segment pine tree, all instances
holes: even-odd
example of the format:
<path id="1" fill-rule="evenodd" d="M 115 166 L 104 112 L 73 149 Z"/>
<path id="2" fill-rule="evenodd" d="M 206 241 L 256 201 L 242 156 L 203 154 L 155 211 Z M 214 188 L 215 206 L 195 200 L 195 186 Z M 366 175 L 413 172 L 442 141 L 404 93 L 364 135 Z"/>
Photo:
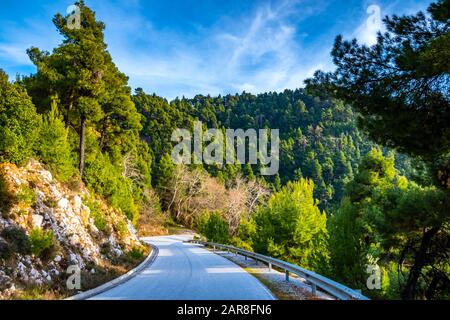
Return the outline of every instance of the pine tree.
<path id="1" fill-rule="evenodd" d="M 332 73 L 317 72 L 314 78 L 306 81 L 310 93 L 324 92 L 341 99 L 354 106 L 361 115 L 359 123 L 369 134 L 375 142 L 425 160 L 433 170 L 437 187 L 450 189 L 450 132 L 448 124 L 450 120 L 450 102 L 448 82 L 450 54 L 450 0 L 439 0 L 428 7 L 428 16 L 422 12 L 408 16 L 396 16 L 388 17 L 384 20 L 387 30 L 385 34 L 379 34 L 377 44 L 371 47 L 359 44 L 356 39 L 349 41 L 344 41 L 341 35 L 336 38 L 332 54 L 337 70 Z"/>
<path id="2" fill-rule="evenodd" d="M 0 68 L 0 162 L 12 162 L 18 164 L 22 164 L 30 158 L 33 154 L 33 148 L 38 136 L 41 119 L 36 110 L 30 98 L 27 94 L 25 90 L 18 85 L 9 83 L 7 75 Z"/>
<path id="3" fill-rule="evenodd" d="M 317 203 L 313 196 L 314 182 L 302 179 L 297 182 L 290 182 L 277 193 L 270 198 L 266 207 L 262 207 L 257 213 L 255 217 L 257 228 L 255 243 L 255 248 L 257 251 L 288 260 L 298 264 L 303 267 L 318 271 L 325 271 L 328 266 L 328 251 L 327 247 L 328 233 L 326 226 L 326 215 L 319 210 Z"/>
<path id="4" fill-rule="evenodd" d="M 71 148 L 67 138 L 68 133 L 63 121 L 59 114 L 57 106 L 56 100 L 53 100 L 51 109 L 44 117 L 42 126 L 40 130 L 39 142 L 37 146 L 37 152 L 43 162 L 49 166 L 53 173 L 55 173 L 57 178 L 63 181 L 71 177 L 74 173 L 73 158 L 71 152 Z"/>
<path id="5" fill-rule="evenodd" d="M 24 81 L 42 111 L 47 107 L 41 104 L 49 104 L 46 96 L 56 96 L 61 103 L 62 108 L 61 112 L 65 119 L 66 127 L 75 126 L 79 135 L 79 144 L 78 148 L 80 177 L 83 177 L 85 165 L 85 154 L 87 126 L 91 126 L 104 117 L 104 111 L 101 103 L 108 99 L 106 93 L 107 89 L 105 79 L 109 78 L 111 59 L 106 49 L 103 33 L 105 26 L 102 22 L 96 21 L 95 14 L 92 10 L 85 6 L 84 1 L 80 1 L 75 4 L 81 9 L 81 29 L 73 28 L 68 25 L 67 18 L 59 14 L 54 17 L 53 21 L 58 31 L 63 37 L 63 42 L 51 53 L 43 52 L 36 48 L 32 48 L 28 50 L 30 58 L 37 68 L 37 74 Z"/>
<path id="6" fill-rule="evenodd" d="M 163 203 L 163 207 L 165 208 L 169 205 L 170 197 L 169 192 L 173 183 L 176 167 L 171 158 L 169 154 L 165 154 L 161 159 L 158 165 L 157 170 L 154 175 L 155 186 L 159 193 L 160 193 L 160 197 Z"/>

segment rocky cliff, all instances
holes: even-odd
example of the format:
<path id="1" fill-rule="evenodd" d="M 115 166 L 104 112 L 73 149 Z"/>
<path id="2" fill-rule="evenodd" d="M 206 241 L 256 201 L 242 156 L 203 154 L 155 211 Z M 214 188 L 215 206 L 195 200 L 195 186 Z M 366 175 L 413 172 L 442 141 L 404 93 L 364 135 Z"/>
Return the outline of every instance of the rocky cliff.
<path id="1" fill-rule="evenodd" d="M 0 299 L 14 298 L 30 289 L 47 290 L 62 296 L 76 293 L 67 290 L 66 283 L 69 276 L 67 271 L 70 266 L 78 266 L 84 275 L 105 274 L 112 276 L 116 267 L 123 267 L 123 271 L 144 256 L 146 249 L 139 240 L 132 224 L 122 213 L 108 206 L 106 202 L 90 193 L 81 182 L 60 183 L 53 178 L 51 173 L 38 162 L 31 160 L 26 166 L 19 168 L 11 164 L 0 164 Z M 89 285 L 93 286 L 92 279 L 84 281 L 84 288 Z M 81 283 L 83 287 L 83 277 Z"/>

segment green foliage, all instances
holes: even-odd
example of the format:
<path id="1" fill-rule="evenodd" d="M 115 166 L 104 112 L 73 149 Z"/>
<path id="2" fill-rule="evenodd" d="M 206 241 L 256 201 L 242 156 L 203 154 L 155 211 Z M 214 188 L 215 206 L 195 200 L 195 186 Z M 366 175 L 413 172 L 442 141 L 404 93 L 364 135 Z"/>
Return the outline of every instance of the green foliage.
<path id="1" fill-rule="evenodd" d="M 37 197 L 36 192 L 27 185 L 23 184 L 19 187 L 19 189 L 17 195 L 17 200 L 24 205 L 29 207 L 33 207 L 36 203 L 37 201 Z"/>
<path id="2" fill-rule="evenodd" d="M 326 227 L 326 218 L 325 213 L 321 213 L 313 196 L 314 185 L 312 181 L 302 179 L 297 182 L 289 182 L 286 187 L 282 188 L 280 192 L 274 194 L 269 200 L 267 206 L 260 208 L 255 216 L 256 228 L 255 246 L 256 251 L 293 262 L 316 271 L 324 271 L 328 264 L 328 251 L 327 247 L 328 235 Z"/>
<path id="3" fill-rule="evenodd" d="M 20 165 L 23 164 L 32 156 L 34 144 L 37 138 L 41 120 L 40 116 L 36 113 L 36 109 L 26 91 L 17 84 L 13 84 L 9 83 L 7 75 L 0 68 L 0 162 L 12 162 Z"/>
<path id="4" fill-rule="evenodd" d="M 449 236 L 450 140 L 450 117 L 448 85 L 450 41 L 449 34 L 449 0 L 440 0 L 430 5 L 428 14 L 386 18 L 387 33 L 379 36 L 377 45 L 369 47 L 337 38 L 332 52 L 337 68 L 333 73 L 318 72 L 315 78 L 307 81 L 307 90 L 300 89 L 254 95 L 246 93 L 214 97 L 201 95 L 170 101 L 137 89 L 132 97 L 128 79 L 114 64 L 104 40 L 105 25 L 96 19 L 95 13 L 80 0 L 82 29 L 68 29 L 67 18 L 59 14 L 52 20 L 64 40 L 51 53 L 32 48 L 27 51 L 38 72 L 12 84 L 0 69 L 0 162 L 24 163 L 34 155 L 46 163 L 57 178 L 79 188 L 80 183 L 74 175 L 77 161 L 81 177 L 90 190 L 103 197 L 136 224 L 141 211 L 151 223 L 150 213 L 159 213 L 158 200 L 148 198 L 152 183 L 159 195 L 163 209 L 169 209 L 177 168 L 169 157 L 172 150 L 171 135 L 175 128 L 191 129 L 196 119 L 209 128 L 253 129 L 280 128 L 280 173 L 270 177 L 260 177 L 260 165 L 191 165 L 190 170 L 206 171 L 230 189 L 242 174 L 249 181 L 266 182 L 274 193 L 267 204 L 262 203 L 255 215 L 241 219 L 239 226 L 231 227 L 218 211 L 206 212 L 196 222 L 199 231 L 213 242 L 227 243 L 284 259 L 313 270 L 329 274 L 334 278 L 356 288 L 365 288 L 367 264 L 378 263 L 383 273 L 382 290 L 366 293 L 376 298 L 444 298 L 449 296 L 450 274 L 448 243 Z M 2 258 L 7 258 L 13 252 L 48 257 L 57 249 L 51 231 L 33 230 L 29 238 L 23 229 L 10 227 L 1 232 Z M 0 209 L 4 216 L 15 201 L 31 208 L 36 202 L 36 193 L 27 186 L 21 185 L 16 197 L 0 173 Z M 386 156 L 357 129 L 357 120 L 374 141 L 417 157 L 412 160 L 401 154 L 395 161 L 393 154 Z M 88 201 L 96 227 L 103 232 L 108 230 L 107 220 L 96 201 Z M 127 219 L 118 219 L 112 227 L 124 236 L 128 231 Z M 133 248 L 124 256 L 136 262 L 144 256 L 140 248 Z M 334 213 L 327 219 L 324 210 Z M 397 171 L 415 180 L 409 181 Z"/>
<path id="5" fill-rule="evenodd" d="M 253 248 L 252 245 L 248 242 L 244 241 L 239 237 L 233 237 L 230 242 L 232 246 L 246 250 L 251 252 L 255 250 Z"/>
<path id="6" fill-rule="evenodd" d="M 373 194 L 375 189 L 382 193 L 395 183 L 395 179 L 394 157 L 385 158 L 379 149 L 372 149 L 362 161 L 354 178 L 346 187 L 345 196 L 339 208 L 329 222 L 330 237 L 331 273 L 335 279 L 356 288 L 364 288 L 366 284 L 367 273 L 366 272 L 366 265 L 369 264 L 369 260 L 377 260 L 380 258 L 377 253 L 375 257 L 371 255 L 370 247 L 372 242 L 378 242 L 365 216 L 367 206 L 373 202 Z"/>
<path id="7" fill-rule="evenodd" d="M 200 233 L 206 237 L 209 241 L 223 244 L 227 244 L 231 241 L 228 226 L 226 221 L 222 219 L 220 213 L 216 212 L 211 212 L 205 211 L 197 223 L 197 227 Z"/>
<path id="8" fill-rule="evenodd" d="M 90 211 L 90 215 L 94 221 L 94 225 L 95 225 L 97 229 L 103 232 L 107 231 L 108 226 L 108 222 L 105 216 L 102 211 L 101 204 L 99 203 L 94 199 L 89 199 L 85 202 L 88 207 L 89 207 Z"/>
<path id="9" fill-rule="evenodd" d="M 123 220 L 118 220 L 120 221 L 114 221 L 113 226 L 115 231 L 119 233 L 122 236 L 126 236 L 128 233 L 128 227 L 127 222 Z"/>
<path id="10" fill-rule="evenodd" d="M 59 114 L 55 101 L 53 101 L 51 110 L 45 115 L 40 131 L 39 142 L 36 148 L 38 154 L 43 162 L 49 166 L 53 174 L 61 181 L 66 181 L 74 175 L 75 171 L 75 167 L 73 161 L 74 157 L 72 157 L 70 143 L 69 145 L 67 130 Z"/>
<path id="11" fill-rule="evenodd" d="M 8 260 L 12 257 L 14 252 L 13 251 L 9 243 L 4 240 L 4 239 L 0 237 L 0 260 Z"/>
<path id="12" fill-rule="evenodd" d="M 175 165 L 172 160 L 169 154 L 165 154 L 161 159 L 158 165 L 158 167 L 154 175 L 156 189 L 159 193 L 162 201 L 163 208 L 167 208 L 171 200 L 171 196 L 169 191 L 173 185 L 175 170 Z"/>
<path id="13" fill-rule="evenodd" d="M 155 160 L 153 167 L 153 185 L 157 188 L 163 203 L 167 200 L 164 194 L 173 177 L 173 165 L 169 156 L 172 150 L 171 135 L 175 128 L 191 129 L 193 121 L 198 119 L 209 128 L 253 129 L 280 128 L 281 141 L 280 170 L 279 174 L 272 177 L 266 177 L 276 191 L 284 184 L 302 177 L 313 179 L 316 186 L 314 196 L 321 200 L 320 209 L 329 208 L 339 203 L 342 198 L 343 188 L 346 180 L 350 179 L 353 169 L 360 162 L 360 154 L 370 150 L 372 145 L 356 128 L 356 115 L 350 107 L 338 101 L 322 101 L 306 94 L 304 90 L 286 90 L 282 93 L 269 93 L 253 95 L 247 93 L 214 97 L 198 95 L 192 99 L 177 99 L 169 103 L 164 99 L 154 95 L 146 95 L 142 89 L 138 89 L 133 97 L 138 110 L 143 114 L 143 127 L 142 136 L 149 144 Z M 203 168 L 229 186 L 233 184 L 233 180 L 241 174 L 251 180 L 255 178 L 261 179 L 259 165 L 236 165 L 228 164 L 222 167 L 204 165 Z M 296 108 L 301 108 L 305 112 L 298 112 Z"/>
<path id="14" fill-rule="evenodd" d="M 327 75 L 337 89 L 337 93 L 355 106 L 363 114 L 362 123 L 374 139 L 386 145 L 397 147 L 416 155 L 435 157 L 448 151 L 450 140 L 447 123 L 449 118 L 449 100 L 447 87 L 449 67 L 449 36 L 450 28 L 447 21 L 443 22 L 420 13 L 413 16 L 389 17 L 385 20 L 388 33 L 381 35 L 376 46 L 370 47 L 360 45 L 355 41 L 343 41 L 341 36 L 337 38 L 332 54 L 338 67 L 335 74 Z M 440 12 L 448 17 L 448 0 L 439 2 Z M 420 95 L 410 88 L 413 82 L 416 88 L 423 88 Z M 435 85 L 425 86 L 432 78 Z M 309 84 L 316 84 L 314 80 Z M 365 83 L 370 85 L 360 85 Z"/>
<path id="15" fill-rule="evenodd" d="M 22 254 L 29 254 L 31 249 L 31 245 L 30 240 L 26 233 L 24 229 L 16 226 L 9 226 L 2 230 L 0 236 L 8 242 L 11 247 L 12 251 Z"/>
<path id="16" fill-rule="evenodd" d="M 96 20 L 95 13 L 81 1 L 77 3 L 81 11 L 82 27 L 78 29 L 67 28 L 67 17 L 58 14 L 54 17 L 53 22 L 64 40 L 51 54 L 35 48 L 27 50 L 30 58 L 37 68 L 37 74 L 23 78 L 22 82 L 32 97 L 40 112 L 46 114 L 40 137 L 39 155 L 62 180 L 67 180 L 72 176 L 74 169 L 73 162 L 78 162 L 80 176 L 93 191 L 108 199 L 111 205 L 119 209 L 136 224 L 138 217 L 138 206 L 143 188 L 149 187 L 151 158 L 147 146 L 139 141 L 139 132 L 142 128 L 141 118 L 131 98 L 131 89 L 127 86 L 128 78 L 118 70 L 106 48 L 103 33 L 105 26 L 102 22 Z M 71 156 L 71 150 L 77 148 L 78 157 Z"/>
<path id="17" fill-rule="evenodd" d="M 332 73 L 317 72 L 314 79 L 306 81 L 311 92 L 327 92 L 353 105 L 361 114 L 360 123 L 373 139 L 378 143 L 424 159 L 432 169 L 437 186 L 449 189 L 448 174 L 438 177 L 439 172 L 449 172 L 450 132 L 448 124 L 450 120 L 450 100 L 448 84 L 450 50 L 449 0 L 440 0 L 430 5 L 427 15 L 421 12 L 414 15 L 386 17 L 385 22 L 387 32 L 379 36 L 377 44 L 371 47 L 359 44 L 356 40 L 346 41 L 340 35 L 336 39 L 332 53 L 337 69 Z"/>
<path id="18" fill-rule="evenodd" d="M 429 170 L 422 169 L 411 174 L 422 186 L 411 183 L 395 174 L 393 162 L 383 158 L 380 154 L 371 153 L 362 164 L 357 175 L 347 188 L 348 199 L 344 201 L 342 210 L 347 211 L 350 219 L 354 217 L 365 227 L 357 228 L 359 235 L 342 245 L 354 251 L 354 244 L 364 239 L 366 254 L 391 268 L 390 263 L 395 260 L 403 273 L 403 266 L 408 266 L 408 276 L 399 275 L 394 291 L 401 294 L 402 299 L 426 298 L 430 299 L 448 296 L 448 288 L 450 283 L 448 251 L 449 228 L 450 150 L 450 103 L 448 84 L 450 49 L 449 0 L 439 0 L 428 7 L 428 15 L 420 12 L 415 15 L 386 17 L 385 21 L 387 32 L 378 36 L 377 44 L 370 47 L 358 44 L 356 40 L 344 41 L 341 35 L 337 37 L 332 53 L 337 68 L 335 72 L 329 73 L 317 72 L 314 78 L 306 81 L 309 92 L 320 93 L 326 98 L 333 96 L 353 105 L 361 115 L 359 123 L 377 143 L 392 147 L 416 157 L 413 161 L 425 161 Z M 343 232 L 353 222 L 337 220 L 335 227 Z M 355 265 L 356 260 L 346 262 Z M 394 282 L 389 276 L 390 286 Z M 339 268 L 337 261 L 334 267 Z"/>
<path id="19" fill-rule="evenodd" d="M 447 193 L 434 187 L 421 187 L 396 174 L 393 157 L 385 158 L 379 150 L 372 150 L 362 162 L 354 179 L 347 186 L 346 195 L 339 209 L 330 221 L 330 230 L 331 272 L 336 279 L 358 288 L 364 288 L 367 275 L 364 268 L 368 264 L 377 263 L 385 273 L 382 291 L 366 291 L 373 297 L 390 297 L 409 299 L 420 297 L 429 299 L 445 296 L 445 288 L 449 278 L 448 268 L 449 262 L 445 255 L 448 250 L 444 248 L 449 235 L 448 228 L 450 220 L 448 214 L 450 206 Z M 398 264 L 397 268 L 400 272 L 394 270 L 393 264 Z"/>
<path id="20" fill-rule="evenodd" d="M 97 153 L 96 155 L 88 158 L 86 162 L 85 176 L 84 179 L 88 187 L 95 191 L 98 194 L 103 196 L 108 199 L 109 203 L 114 207 L 121 210 L 129 219 L 136 223 L 139 216 L 138 209 L 134 199 L 132 182 L 128 179 L 122 176 L 119 167 L 113 165 L 108 155 L 101 153 Z"/>
<path id="21" fill-rule="evenodd" d="M 145 252 L 144 248 L 136 247 L 131 247 L 133 248 L 125 253 L 125 259 L 130 263 L 136 263 L 142 261 L 145 256 Z"/>
<path id="22" fill-rule="evenodd" d="M 253 243 L 253 239 L 255 238 L 257 230 L 257 226 L 254 220 L 252 219 L 246 220 L 248 219 L 241 219 L 239 226 L 239 230 L 238 232 L 239 238 L 243 241 L 249 243 L 251 246 Z"/>
<path id="23" fill-rule="evenodd" d="M 54 254 L 55 248 L 55 239 L 52 230 L 44 231 L 40 228 L 34 228 L 31 232 L 29 237 L 31 253 L 38 257 L 49 257 Z"/>
<path id="24" fill-rule="evenodd" d="M 355 288 L 361 288 L 365 286 L 367 276 L 366 272 L 367 256 L 367 249 L 364 240 L 364 227 L 359 216 L 360 212 L 357 207 L 352 204 L 348 198 L 345 198 L 336 212 L 329 220 L 329 229 L 330 239 L 329 243 L 330 257 L 330 273 L 335 280 Z"/>
<path id="25" fill-rule="evenodd" d="M 231 239 L 231 244 L 236 247 L 241 248 L 248 251 L 254 251 L 253 246 L 253 242 L 256 236 L 257 229 L 257 225 L 253 219 L 241 219 L 239 225 L 238 236 Z"/>
<path id="26" fill-rule="evenodd" d="M 173 131 L 177 128 L 191 128 L 192 117 L 186 117 L 185 111 L 189 108 L 185 101 L 176 100 L 170 103 L 165 99 L 154 95 L 146 95 L 142 88 L 138 88 L 133 96 L 133 100 L 137 109 L 142 116 L 142 121 L 143 127 L 142 134 L 151 147 L 152 158 L 155 158 L 158 163 L 165 154 L 170 154 L 172 150 L 171 137 Z"/>
<path id="27" fill-rule="evenodd" d="M 382 287 L 379 293 L 375 292 L 374 294 L 377 298 L 394 300 L 398 300 L 401 296 L 401 292 L 406 282 L 406 278 L 405 275 L 407 272 L 406 268 L 399 267 L 396 263 L 392 262 L 388 262 L 381 270 L 382 274 Z"/>

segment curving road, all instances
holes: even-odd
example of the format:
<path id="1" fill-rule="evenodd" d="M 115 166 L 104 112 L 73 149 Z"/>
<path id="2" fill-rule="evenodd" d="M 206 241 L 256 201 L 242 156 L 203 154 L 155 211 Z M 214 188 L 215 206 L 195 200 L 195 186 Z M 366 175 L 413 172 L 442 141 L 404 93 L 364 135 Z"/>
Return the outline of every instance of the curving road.
<path id="1" fill-rule="evenodd" d="M 255 278 L 236 264 L 197 245 L 182 242 L 192 238 L 192 235 L 177 235 L 145 238 L 145 241 L 155 245 L 159 250 L 158 256 L 152 264 L 127 282 L 91 298 L 105 300 L 109 299 L 116 300 L 130 299 L 135 300 L 273 300 L 274 298 L 270 291 Z"/>

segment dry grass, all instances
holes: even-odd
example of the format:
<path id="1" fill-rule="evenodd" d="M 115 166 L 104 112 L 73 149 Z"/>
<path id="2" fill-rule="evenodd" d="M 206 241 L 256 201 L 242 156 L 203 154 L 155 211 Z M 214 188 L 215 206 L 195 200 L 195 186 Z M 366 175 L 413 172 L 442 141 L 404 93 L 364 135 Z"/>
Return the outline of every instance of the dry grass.
<path id="1" fill-rule="evenodd" d="M 65 297 L 58 292 L 42 286 L 28 286 L 28 287 L 17 290 L 14 294 L 10 299 L 13 300 L 59 300 Z"/>
<path id="2" fill-rule="evenodd" d="M 103 284 L 113 280 L 126 273 L 130 270 L 138 266 L 149 254 L 149 249 L 146 249 L 143 253 L 142 257 L 124 256 L 114 263 L 117 264 L 110 263 L 102 267 L 94 266 L 87 268 L 81 272 L 81 285 L 83 292 L 97 287 Z M 53 283 L 48 285 L 33 285 L 21 283 L 16 284 L 17 289 L 13 295 L 14 296 L 9 297 L 10 300 L 58 300 L 63 299 L 78 293 L 77 291 L 69 290 L 66 287 L 67 275 L 61 273 L 59 279 L 55 279 Z M 93 273 L 89 271 L 92 269 L 96 271 Z"/>
<path id="3" fill-rule="evenodd" d="M 247 267 L 243 267 L 244 270 L 249 273 L 255 277 L 262 283 L 275 295 L 277 299 L 282 300 L 302 300 L 304 299 L 300 299 L 296 296 L 283 290 L 280 286 L 264 277 L 261 273 L 257 272 L 252 268 Z"/>

